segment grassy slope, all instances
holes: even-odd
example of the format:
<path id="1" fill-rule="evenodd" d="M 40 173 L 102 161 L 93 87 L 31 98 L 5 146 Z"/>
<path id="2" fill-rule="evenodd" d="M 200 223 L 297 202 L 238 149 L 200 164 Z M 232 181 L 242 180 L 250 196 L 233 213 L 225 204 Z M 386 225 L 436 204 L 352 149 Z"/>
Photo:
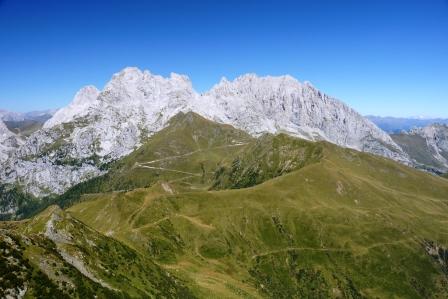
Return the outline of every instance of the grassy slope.
<path id="1" fill-rule="evenodd" d="M 381 298 L 444 298 L 448 295 L 446 259 L 437 257 L 448 246 L 447 205 L 448 184 L 446 180 L 414 170 L 382 158 L 341 148 L 321 142 L 324 157 L 318 162 L 251 188 L 233 190 L 189 192 L 169 195 L 160 184 L 126 193 L 91 195 L 83 202 L 68 209 L 69 213 L 103 233 L 111 235 L 139 252 L 150 255 L 164 267 L 173 271 L 186 280 L 201 287 L 201 296 L 242 297 L 266 296 L 276 298 L 304 297 Z"/>

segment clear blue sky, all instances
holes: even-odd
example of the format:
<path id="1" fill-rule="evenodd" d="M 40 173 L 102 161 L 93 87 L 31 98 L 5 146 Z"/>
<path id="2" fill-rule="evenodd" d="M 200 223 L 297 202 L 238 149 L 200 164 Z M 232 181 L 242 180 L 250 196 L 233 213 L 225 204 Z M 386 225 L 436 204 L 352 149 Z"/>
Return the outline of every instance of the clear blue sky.
<path id="1" fill-rule="evenodd" d="M 364 114 L 403 116 L 418 115 L 448 117 L 448 0 L 383 0 L 235 1 L 124 1 L 0 0 L 0 108 L 19 111 L 59 107 L 66 105 L 80 87 L 92 83 L 101 89 L 114 73 L 127 66 L 137 66 L 158 74 L 167 75 L 171 72 L 187 74 L 198 92 L 207 90 L 223 76 L 231 79 L 243 73 L 254 72 L 260 75 L 274 75 L 289 74 L 301 80 L 307 80 L 326 93 L 342 100 Z"/>

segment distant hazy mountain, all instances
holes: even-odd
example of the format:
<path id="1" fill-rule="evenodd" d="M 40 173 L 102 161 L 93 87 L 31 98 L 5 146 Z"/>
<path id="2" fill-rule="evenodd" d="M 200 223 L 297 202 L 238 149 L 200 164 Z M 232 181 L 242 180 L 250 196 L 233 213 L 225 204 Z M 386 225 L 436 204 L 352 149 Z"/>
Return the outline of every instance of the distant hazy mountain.
<path id="1" fill-rule="evenodd" d="M 42 128 L 43 124 L 54 115 L 57 110 L 53 109 L 48 109 L 50 110 L 34 111 L 23 113 L 4 110 L 0 110 L 0 120 L 2 120 L 8 129 L 14 133 L 21 136 L 29 136 L 34 132 Z"/>
<path id="2" fill-rule="evenodd" d="M 29 120 L 40 121 L 44 122 L 53 116 L 57 109 L 50 109 L 38 111 L 32 111 L 23 113 L 19 112 L 15 112 L 6 110 L 1 110 L 0 108 L 0 118 L 4 121 L 20 121 Z"/>
<path id="3" fill-rule="evenodd" d="M 448 119 L 436 118 L 406 118 L 388 117 L 384 117 L 368 115 L 367 118 L 374 123 L 379 127 L 385 131 L 389 133 L 398 133 L 402 131 L 408 131 L 414 128 L 419 127 L 424 127 L 435 123 L 444 124 L 448 124 Z"/>

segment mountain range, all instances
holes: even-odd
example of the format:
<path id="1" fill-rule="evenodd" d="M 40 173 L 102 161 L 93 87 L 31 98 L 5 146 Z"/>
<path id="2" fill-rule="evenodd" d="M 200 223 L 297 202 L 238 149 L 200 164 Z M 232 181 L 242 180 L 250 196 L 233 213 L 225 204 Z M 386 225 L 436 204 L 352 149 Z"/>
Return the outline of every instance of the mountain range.
<path id="1" fill-rule="evenodd" d="M 33 111 L 23 113 L 19 112 L 14 112 L 0 109 L 0 119 L 6 122 L 10 121 L 14 121 L 17 122 L 29 120 L 45 122 L 47 120 L 52 117 L 52 115 L 58 110 L 56 109 L 52 109 Z"/>
<path id="2" fill-rule="evenodd" d="M 448 124 L 448 119 L 444 118 L 436 118 L 414 117 L 407 118 L 393 117 L 382 117 L 369 115 L 365 117 L 370 120 L 374 123 L 380 128 L 388 133 L 393 134 L 398 134 L 404 131 L 409 131 L 415 128 L 419 128 L 428 126 L 434 124 Z"/>
<path id="3" fill-rule="evenodd" d="M 59 110 L 38 130 L 25 139 L 3 164 L 0 174 L 1 183 L 19 185 L 26 193 L 39 197 L 55 194 L 61 194 L 69 188 L 81 182 L 105 173 L 105 165 L 133 152 L 150 136 L 165 127 L 170 119 L 180 112 L 192 111 L 219 123 L 229 124 L 254 136 L 259 136 L 264 133 L 277 133 L 282 132 L 309 140 L 325 140 L 338 145 L 381 155 L 405 163 L 410 164 L 410 158 L 387 134 L 361 115 L 341 102 L 324 94 L 308 83 L 301 83 L 290 76 L 272 77 L 258 77 L 252 74 L 241 76 L 231 82 L 224 79 L 203 95 L 195 92 L 190 81 L 186 76 L 174 74 L 166 78 L 133 68 L 127 68 L 113 76 L 101 92 L 93 86 L 83 87 L 68 106 Z"/>

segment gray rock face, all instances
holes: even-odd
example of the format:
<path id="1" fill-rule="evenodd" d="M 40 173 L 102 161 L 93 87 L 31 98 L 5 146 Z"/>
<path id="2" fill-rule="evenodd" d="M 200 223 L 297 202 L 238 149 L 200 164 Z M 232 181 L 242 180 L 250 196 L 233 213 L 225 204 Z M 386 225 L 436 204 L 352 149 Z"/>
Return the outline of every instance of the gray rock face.
<path id="1" fill-rule="evenodd" d="M 101 93 L 93 86 L 85 87 L 79 91 L 70 105 L 57 111 L 54 116 L 45 123 L 43 129 L 32 134 L 26 141 L 4 164 L 0 174 L 0 181 L 4 183 L 19 183 L 25 190 L 38 198 L 53 193 L 60 194 L 73 185 L 104 173 L 101 169 L 101 165 L 125 156 L 137 148 L 146 137 L 163 128 L 170 118 L 186 107 L 189 100 L 194 99 L 197 95 L 192 89 L 191 84 L 185 77 L 174 74 L 169 78 L 165 78 L 141 71 L 135 68 L 127 68 L 113 77 Z"/>
<path id="2" fill-rule="evenodd" d="M 448 172 L 448 125 L 438 124 L 434 124 L 421 128 L 416 128 L 406 132 L 391 135 L 394 140 L 408 153 L 412 160 L 414 165 L 435 172 Z"/>
<path id="3" fill-rule="evenodd" d="M 387 157 L 405 163 L 409 162 L 406 155 L 385 132 L 343 103 L 320 92 L 309 83 L 301 83 L 290 76 L 274 77 L 258 77 L 254 75 L 245 75 L 232 82 L 223 80 L 205 95 L 220 108 L 223 121 L 254 134 L 260 134 L 267 131 L 273 133 L 284 132 L 311 140 L 325 140 L 341 146 L 369 152 Z"/>
<path id="4" fill-rule="evenodd" d="M 409 163 L 408 157 L 388 135 L 345 104 L 322 93 L 308 83 L 301 83 L 289 76 L 275 77 L 258 77 L 254 75 L 245 75 L 231 82 L 223 80 L 204 95 L 200 95 L 193 90 L 190 80 L 185 76 L 174 74 L 166 78 L 133 68 L 127 68 L 115 75 L 101 92 L 91 85 L 79 91 L 70 105 L 57 111 L 52 118 L 47 121 L 42 129 L 32 134 L 7 160 L 0 171 L 0 182 L 18 183 L 24 187 L 25 191 L 38 197 L 53 193 L 61 193 L 73 185 L 103 173 L 101 165 L 125 156 L 137 148 L 149 136 L 165 127 L 170 118 L 181 112 L 193 111 L 211 120 L 232 125 L 255 135 L 267 132 L 283 132 L 311 140 L 326 140 L 339 145 L 377 154 L 405 163 Z"/>

